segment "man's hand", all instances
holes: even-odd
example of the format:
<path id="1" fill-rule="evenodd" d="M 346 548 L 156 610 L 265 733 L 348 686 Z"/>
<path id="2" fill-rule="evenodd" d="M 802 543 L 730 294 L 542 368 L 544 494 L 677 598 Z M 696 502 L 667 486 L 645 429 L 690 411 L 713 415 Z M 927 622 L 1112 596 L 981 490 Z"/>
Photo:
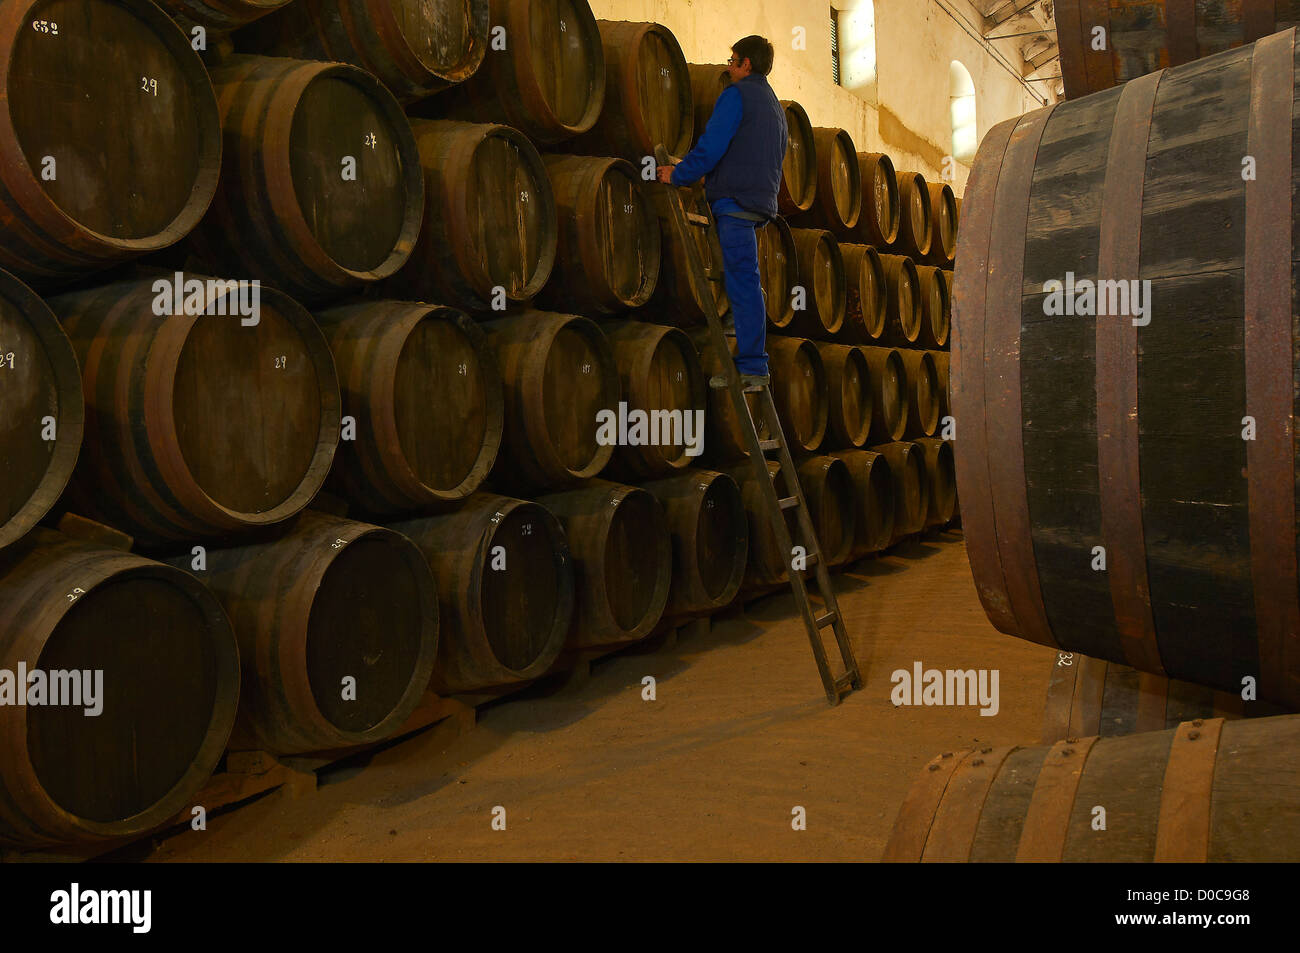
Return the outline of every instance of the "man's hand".
<path id="1" fill-rule="evenodd" d="M 676 164 L 661 164 L 657 166 L 657 177 L 659 182 L 667 184 L 671 184 L 671 176 Z"/>

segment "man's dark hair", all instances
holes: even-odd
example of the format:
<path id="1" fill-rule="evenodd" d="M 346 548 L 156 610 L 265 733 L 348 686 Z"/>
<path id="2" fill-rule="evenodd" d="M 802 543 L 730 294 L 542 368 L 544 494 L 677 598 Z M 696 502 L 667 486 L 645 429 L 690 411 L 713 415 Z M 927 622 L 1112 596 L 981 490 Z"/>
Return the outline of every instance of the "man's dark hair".
<path id="1" fill-rule="evenodd" d="M 765 76 L 769 74 L 772 68 L 774 59 L 774 49 L 771 43 L 764 37 L 757 35 L 749 35 L 737 41 L 730 49 L 739 63 L 748 57 L 753 72 Z"/>

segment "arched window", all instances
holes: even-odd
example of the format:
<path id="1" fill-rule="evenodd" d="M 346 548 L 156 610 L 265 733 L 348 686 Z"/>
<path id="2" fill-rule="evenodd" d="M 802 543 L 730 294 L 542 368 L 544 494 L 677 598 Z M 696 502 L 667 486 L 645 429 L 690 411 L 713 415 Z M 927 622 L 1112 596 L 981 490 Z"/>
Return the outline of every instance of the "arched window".
<path id="1" fill-rule="evenodd" d="M 976 108 L 975 88 L 970 73 L 960 61 L 955 60 L 950 63 L 950 111 L 952 130 L 952 153 L 955 159 L 968 161 L 974 157 L 977 143 Z"/>
<path id="2" fill-rule="evenodd" d="M 874 8 L 873 0 L 833 0 L 832 9 L 836 16 L 836 42 L 840 85 L 852 91 L 862 98 L 874 103 L 877 96 L 877 71 Z"/>

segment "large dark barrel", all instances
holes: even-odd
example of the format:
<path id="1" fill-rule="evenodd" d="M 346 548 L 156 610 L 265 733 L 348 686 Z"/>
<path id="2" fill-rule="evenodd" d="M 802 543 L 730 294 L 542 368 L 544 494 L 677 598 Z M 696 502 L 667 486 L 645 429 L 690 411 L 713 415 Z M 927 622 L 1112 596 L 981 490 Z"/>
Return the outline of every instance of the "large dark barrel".
<path id="1" fill-rule="evenodd" d="M 639 167 L 645 157 L 655 155 L 655 145 L 662 144 L 670 156 L 683 157 L 690 150 L 694 134 L 694 111 L 691 76 L 679 43 L 668 27 L 656 23 L 597 20 L 605 61 L 606 102 L 598 120 L 588 132 L 573 139 L 566 149 L 589 155 L 613 155 L 631 161 Z"/>
<path id="2" fill-rule="evenodd" d="M 647 303 L 659 279 L 661 250 L 660 227 L 654 207 L 642 188 L 637 170 L 624 159 L 550 155 L 543 158 L 556 205 L 558 220 L 558 242 L 554 271 L 536 301 L 542 307 L 599 314 L 618 313 Z"/>
<path id="3" fill-rule="evenodd" d="M 865 245 L 840 243 L 840 247 L 846 279 L 846 297 L 845 318 L 840 338 L 846 342 L 865 345 L 874 343 L 883 335 L 886 317 L 888 286 L 882 261 L 875 249 Z"/>
<path id="4" fill-rule="evenodd" d="M 781 550 L 771 524 L 770 509 L 765 505 L 762 490 L 749 461 L 727 467 L 727 473 L 740 485 L 749 531 L 749 554 L 742 589 L 749 590 L 776 585 L 788 580 L 792 555 Z M 778 498 L 783 494 L 784 486 L 779 477 L 780 463 L 770 460 L 766 462 L 769 479 L 775 481 Z M 794 519 L 790 511 L 785 511 L 784 516 L 793 536 Z"/>
<path id="5" fill-rule="evenodd" d="M 821 455 L 805 458 L 797 467 L 799 483 L 809 508 L 809 514 L 814 526 L 821 555 L 829 566 L 839 565 L 849 560 L 855 542 L 857 503 L 855 486 L 847 465 L 836 456 Z"/>
<path id="6" fill-rule="evenodd" d="M 482 64 L 489 41 L 489 0 L 435 0 L 417 3 L 412 0 L 295 0 L 259 21 L 236 37 L 240 49 L 273 55 L 349 63 L 374 75 L 403 103 L 419 99 L 469 78 Z M 523 42 L 527 34 L 508 34 L 507 42 Z"/>
<path id="7" fill-rule="evenodd" d="M 1178 66 L 1300 24 L 1300 5 L 1293 0 L 1236 0 L 1196 3 L 1191 0 L 1149 0 L 1136 4 L 1118 0 L 1056 0 L 1055 15 L 1062 77 L 1067 100 L 1118 85 L 1167 66 Z M 1105 42 L 1102 50 L 1093 49 L 1097 27 L 1104 31 Z"/>
<path id="8" fill-rule="evenodd" d="M 210 33 L 226 33 L 235 30 L 284 6 L 289 0 L 161 0 L 161 6 L 175 17 L 180 25 L 189 32 L 193 25 L 201 25 Z"/>
<path id="9" fill-rule="evenodd" d="M 853 486 L 855 514 L 854 521 L 855 533 L 849 561 L 885 549 L 892 540 L 895 514 L 894 491 L 888 461 L 877 452 L 865 450 L 842 450 L 830 454 L 846 464 Z"/>
<path id="10" fill-rule="evenodd" d="M 889 442 L 901 440 L 907 425 L 910 407 L 910 400 L 905 366 L 900 352 L 892 348 L 874 347 L 860 347 L 867 361 L 872 389 L 872 425 L 870 439 L 877 442 Z"/>
<path id="11" fill-rule="evenodd" d="M 21 666 L 45 673 L 49 692 L 59 683 L 75 692 L 60 672 L 80 676 L 80 699 L 73 695 L 71 704 L 20 706 L 11 701 L 0 708 L 4 749 L 0 761 L 0 843 L 22 846 L 104 842 L 157 828 L 186 808 L 217 765 L 231 730 L 239 695 L 239 659 L 230 622 L 214 596 L 189 574 L 134 555 L 90 545 L 39 527 L 0 556 L 0 667 L 12 674 Z M 32 698 L 28 684 L 18 688 Z"/>
<path id="12" fill-rule="evenodd" d="M 644 489 L 596 480 L 581 488 L 538 498 L 538 502 L 552 512 L 563 525 L 574 561 L 576 582 L 576 609 L 567 648 L 580 649 L 639 640 L 648 634 L 664 613 L 672 577 L 672 549 L 667 517 L 658 500 Z"/>
<path id="13" fill-rule="evenodd" d="M 523 302 L 537 294 L 551 275 L 557 247 L 556 206 L 546 169 L 535 147 L 519 132 L 507 126 L 446 121 L 413 120 L 410 124 L 417 144 L 424 178 L 425 210 L 418 241 L 405 266 L 381 286 L 381 292 L 391 297 L 429 301 L 476 310 L 502 310 L 508 302 Z"/>
<path id="14" fill-rule="evenodd" d="M 898 236 L 891 249 L 897 253 L 918 260 L 924 259 L 930 252 L 933 214 L 928 183 L 921 173 L 899 170 L 896 174 L 900 204 L 900 220 Z"/>
<path id="15" fill-rule="evenodd" d="M 68 0 L 58 5 L 17 0 L 6 5 L 0 24 L 0 68 L 4 105 L 0 110 L 0 267 L 41 285 L 168 247 L 183 238 L 202 218 L 216 189 L 221 155 L 220 123 L 210 80 L 188 39 L 164 13 L 147 0 Z"/>
<path id="16" fill-rule="evenodd" d="M 916 346 L 920 338 L 921 310 L 920 278 L 913 260 L 905 256 L 885 254 L 880 256 L 886 280 L 886 319 L 881 341 L 894 346 L 903 347 Z"/>
<path id="17" fill-rule="evenodd" d="M 682 330 L 633 320 L 610 320 L 603 325 L 617 364 L 621 387 L 621 402 L 627 404 L 629 438 L 637 437 L 637 428 L 630 416 L 635 410 L 643 413 L 646 419 L 636 444 L 620 442 L 611 463 L 611 475 L 636 480 L 667 476 L 696 462 L 704 449 L 707 383 L 694 344 Z M 618 406 L 609 408 L 617 413 Z"/>
<path id="18" fill-rule="evenodd" d="M 969 557 L 985 609 L 1000 630 L 1046 644 L 1238 693 L 1247 678 L 1258 680 L 1259 699 L 1300 707 L 1300 601 L 1297 597 L 1294 313 L 1293 260 L 1300 258 L 1292 234 L 1294 30 L 1248 46 L 1144 77 L 1111 91 L 1027 114 L 990 130 L 974 163 L 957 286 L 951 398 L 960 442 L 958 476 Z M 1086 306 L 1083 282 L 1101 281 L 1104 316 L 1057 315 L 1052 283 L 1070 281 Z M 1254 181 L 1243 179 L 1245 156 L 1256 160 Z"/>
<path id="19" fill-rule="evenodd" d="M 787 148 L 783 163 L 783 174 L 778 199 L 779 209 L 782 215 L 788 216 L 809 210 L 815 201 L 818 187 L 818 151 L 813 128 L 804 108 L 797 101 L 781 101 L 787 119 Z"/>
<path id="20" fill-rule="evenodd" d="M 899 184 L 895 168 L 889 155 L 859 152 L 857 156 L 863 193 L 862 209 L 857 228 L 857 234 L 851 240 L 874 246 L 883 247 L 893 244 L 897 239 L 900 226 L 900 205 Z"/>
<path id="21" fill-rule="evenodd" d="M 1052 661 L 1044 712 L 1042 744 L 1094 736 L 1108 737 L 1175 728 L 1181 722 L 1195 719 L 1256 717 L 1281 714 L 1281 710 L 1258 701 L 1244 702 L 1240 695 L 1167 678 L 1077 653 L 1059 652 Z"/>
<path id="22" fill-rule="evenodd" d="M 617 410 L 620 391 L 618 370 L 609 341 L 596 323 L 583 317 L 535 311 L 527 311 L 485 324 L 502 378 L 506 401 L 504 436 L 499 461 L 493 472 L 498 482 L 535 488 L 561 485 L 595 476 L 607 465 L 615 448 L 598 442 L 598 411 Z"/>
<path id="23" fill-rule="evenodd" d="M 950 288 L 945 272 L 934 266 L 921 265 L 916 267 L 918 282 L 918 298 L 920 307 L 921 319 L 918 331 L 917 342 L 922 347 L 936 350 L 945 347 L 949 341 L 951 311 Z"/>
<path id="24" fill-rule="evenodd" d="M 749 530 L 741 490 L 732 476 L 714 471 L 692 469 L 671 478 L 643 483 L 643 489 L 655 496 L 663 507 L 667 518 L 672 544 L 672 580 L 664 616 L 674 617 L 717 609 L 727 605 L 735 598 L 745 574 L 749 547 Z"/>
<path id="25" fill-rule="evenodd" d="M 430 686 L 440 694 L 477 691 L 531 680 L 546 673 L 564 647 L 574 610 L 574 570 L 563 528 L 551 513 L 539 504 L 486 493 L 476 493 L 453 513 L 393 524 L 392 528 L 410 538 L 427 558 L 437 586 L 441 632 Z"/>
<path id="26" fill-rule="evenodd" d="M 825 369 L 828 385 L 828 421 L 826 445 L 833 448 L 861 448 L 868 439 L 872 422 L 872 391 L 869 369 L 865 355 L 860 348 L 830 343 L 817 343 L 817 347 Z"/>
<path id="27" fill-rule="evenodd" d="M 73 510 L 133 534 L 145 546 L 261 528 L 287 519 L 306 507 L 326 481 L 340 436 L 340 390 L 329 347 L 310 314 L 283 293 L 261 286 L 258 324 L 246 327 L 237 310 L 253 289 L 230 289 L 226 283 L 187 274 L 184 313 L 157 314 L 173 310 L 174 277 L 125 281 L 55 297 L 49 302 L 75 346 L 81 364 L 87 412 L 84 446 L 67 498 Z"/>
<path id="28" fill-rule="evenodd" d="M 658 211 L 660 226 L 661 248 L 660 275 L 653 294 L 641 316 L 655 323 L 668 323 L 684 327 L 706 324 L 705 303 L 697 294 L 691 276 L 687 254 L 697 254 L 704 263 L 707 271 L 717 276 L 718 280 L 710 282 L 714 306 L 720 314 L 729 306 L 725 290 L 723 259 L 712 212 L 701 189 L 688 193 L 681 193 L 683 204 L 688 213 L 708 218 L 710 222 L 708 229 L 687 225 L 684 234 L 679 232 L 672 217 L 661 206 Z M 666 195 L 661 192 L 651 200 L 661 203 L 667 201 Z"/>
<path id="29" fill-rule="evenodd" d="M 928 183 L 931 212 L 930 250 L 927 260 L 933 265 L 948 268 L 952 268 L 955 258 L 958 219 L 956 200 L 953 190 L 947 183 Z"/>
<path id="30" fill-rule="evenodd" d="M 894 442 L 870 447 L 872 451 L 880 453 L 889 466 L 894 494 L 895 515 L 891 543 L 924 529 L 929 510 L 929 484 L 926 472 L 923 449 L 917 444 L 910 442 Z"/>
<path id="31" fill-rule="evenodd" d="M 427 686 L 438 649 L 439 619 L 436 586 L 423 555 L 409 539 L 388 529 L 307 510 L 283 538 L 250 546 L 208 551 L 205 571 L 193 566 L 188 555 L 172 562 L 193 569 L 226 606 L 238 640 L 242 672 L 240 707 L 230 747 L 286 754 L 332 749 L 379 740 L 393 734 L 417 706 Z"/>
<path id="32" fill-rule="evenodd" d="M 953 519 L 956 500 L 956 485 L 953 443 L 944 439 L 922 437 L 914 440 L 924 453 L 926 475 L 928 483 L 928 504 L 925 527 L 944 526 Z"/>
<path id="33" fill-rule="evenodd" d="M 808 211 L 791 216 L 791 223 L 800 227 L 829 229 L 842 239 L 851 240 L 856 238 L 854 231 L 859 221 L 863 200 L 863 189 L 856 148 L 849 134 L 841 128 L 816 127 L 813 131 L 817 163 L 817 184 L 813 204 Z"/>
<path id="34" fill-rule="evenodd" d="M 987 747 L 946 753 L 932 760 L 917 779 L 902 806 L 883 860 L 910 862 L 1259 862 L 1300 860 L 1300 777 L 1293 753 L 1300 745 L 1300 715 L 1244 720 L 1198 719 L 1180 724 L 1176 729 L 1109 738 L 1084 738 L 1041 747 Z M 1097 805 L 1105 808 L 1108 824 L 1103 834 L 1095 826 Z"/>
<path id="35" fill-rule="evenodd" d="M 808 339 L 773 336 L 767 339 L 772 395 L 785 437 L 790 447 L 812 452 L 820 447 L 827 429 L 829 412 L 829 385 L 825 367 L 816 344 Z"/>
<path id="36" fill-rule="evenodd" d="M 779 216 L 756 230 L 759 267 L 769 328 L 780 330 L 787 328 L 794 317 L 792 290 L 799 282 L 798 258 L 797 249 L 792 231 L 784 219 Z"/>
<path id="37" fill-rule="evenodd" d="M 489 0 L 491 26 L 505 30 L 505 49 L 489 48 L 479 69 L 450 95 L 437 97 L 415 106 L 415 114 L 424 114 L 425 109 L 444 110 L 443 115 L 468 121 L 500 123 L 518 129 L 536 143 L 553 144 L 590 130 L 600 114 L 605 100 L 606 76 L 603 47 L 594 17 L 586 0 Z"/>
<path id="38" fill-rule="evenodd" d="M 211 70 L 220 106 L 224 145 L 221 183 L 211 209 L 190 238 L 189 247 L 201 267 L 215 273 L 260 279 L 305 300 L 322 299 L 392 275 L 411 257 L 423 214 L 424 189 L 414 138 L 397 102 L 372 76 L 352 66 L 253 56 L 232 56 Z"/>
<path id="39" fill-rule="evenodd" d="M 804 292 L 795 300 L 794 314 L 789 326 L 790 332 L 808 337 L 827 339 L 837 336 L 844 325 L 846 306 L 846 283 L 845 268 L 839 245 L 832 233 L 822 229 L 799 229 L 791 229 L 795 242 L 800 286 Z M 802 299 L 803 308 L 798 307 L 798 298 Z"/>
<path id="40" fill-rule="evenodd" d="M 940 427 L 944 425 L 944 418 L 951 416 L 949 371 L 950 365 L 950 353 L 945 351 L 932 351 L 931 355 L 934 361 L 939 390 L 940 404 Z"/>
<path id="41" fill-rule="evenodd" d="M 725 390 L 708 387 L 708 410 L 706 417 L 706 461 L 718 468 L 723 464 L 746 457 L 749 449 L 742 429 L 749 426 L 738 419 L 729 393 Z M 714 354 L 708 328 L 692 328 L 689 335 L 698 352 L 702 368 L 708 378 L 734 372 L 734 366 L 730 361 L 725 368 Z M 756 394 L 744 394 L 759 440 L 768 439 L 770 435 L 767 430 Z M 728 338 L 729 345 L 734 356 L 735 338 Z"/>
<path id="42" fill-rule="evenodd" d="M 934 435 L 938 426 L 941 401 L 937 372 L 930 351 L 904 349 L 897 352 L 902 360 L 906 375 L 906 384 L 908 397 L 905 436 L 911 438 Z"/>
<path id="43" fill-rule="evenodd" d="M 315 316 L 333 352 L 342 391 L 344 415 L 355 420 L 355 437 L 340 442 L 331 483 L 366 513 L 390 515 L 463 500 L 480 486 L 494 463 L 503 437 L 504 399 L 500 375 L 484 331 L 464 313 L 450 308 L 407 302 L 375 301 L 322 310 Z"/>
<path id="44" fill-rule="evenodd" d="M 0 480 L 0 549 L 18 540 L 45 516 L 63 492 L 74 469 L 82 442 L 85 412 L 80 371 L 74 349 L 47 305 L 18 279 L 0 271 L 0 406 L 0 457 L 4 462 L 4 472 Z"/>

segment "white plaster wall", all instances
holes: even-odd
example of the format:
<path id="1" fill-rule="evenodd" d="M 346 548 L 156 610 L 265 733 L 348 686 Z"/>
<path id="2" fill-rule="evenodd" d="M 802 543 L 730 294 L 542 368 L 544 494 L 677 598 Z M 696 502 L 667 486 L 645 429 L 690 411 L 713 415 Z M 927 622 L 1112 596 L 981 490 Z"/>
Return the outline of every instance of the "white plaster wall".
<path id="1" fill-rule="evenodd" d="M 942 158 L 951 152 L 949 63 L 961 59 L 976 85 L 978 136 L 996 124 L 1040 105 L 1019 81 L 999 63 L 941 7 L 941 3 L 976 24 L 979 18 L 965 0 L 874 0 L 877 68 L 875 88 L 846 89 L 831 80 L 830 3 L 825 0 L 588 0 L 598 19 L 660 22 L 672 30 L 690 63 L 724 63 L 732 41 L 756 32 L 771 39 L 777 52 L 771 82 L 779 98 L 797 100 L 807 111 L 814 125 L 843 127 L 862 151 L 887 152 L 899 169 L 913 169 L 937 181 L 941 175 Z M 956 162 L 953 185 L 958 194 L 963 193 L 969 167 Z M 835 0 L 843 25 L 859 0 Z M 794 49 L 795 28 L 803 28 L 804 49 Z M 847 48 L 854 38 L 845 34 L 840 43 Z"/>

